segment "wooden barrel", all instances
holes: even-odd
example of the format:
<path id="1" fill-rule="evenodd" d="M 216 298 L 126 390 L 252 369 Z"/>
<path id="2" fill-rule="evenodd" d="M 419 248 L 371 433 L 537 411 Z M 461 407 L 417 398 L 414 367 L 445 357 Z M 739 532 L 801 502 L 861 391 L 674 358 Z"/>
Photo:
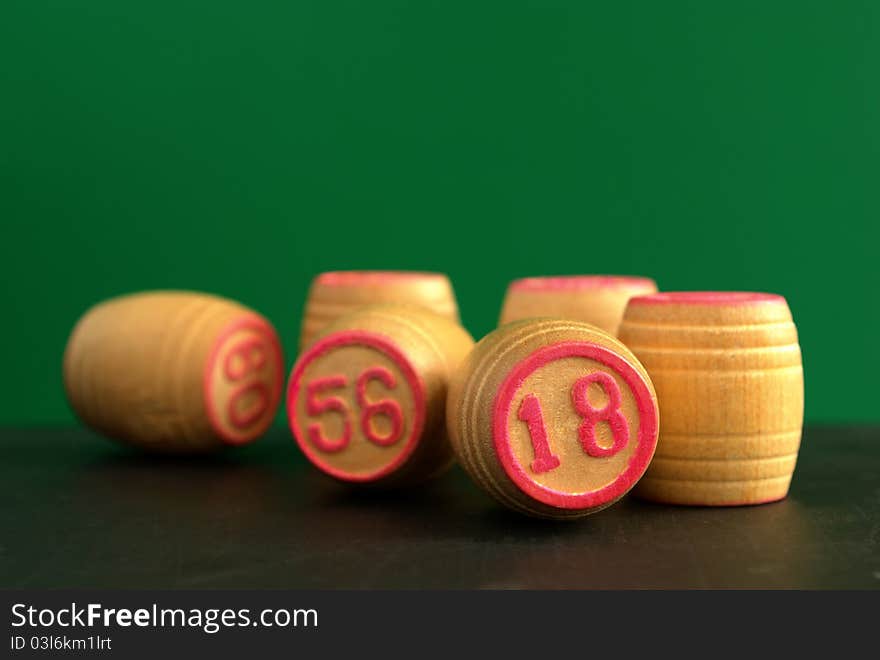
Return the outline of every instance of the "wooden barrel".
<path id="1" fill-rule="evenodd" d="M 623 496 L 639 479 L 649 464 L 657 441 L 658 408 L 650 377 L 634 355 L 620 342 L 597 327 L 584 323 L 553 319 L 531 319 L 506 324 L 480 341 L 459 369 L 451 385 L 447 410 L 449 434 L 460 463 L 479 486 L 506 506 L 531 516 L 562 519 L 580 517 L 605 508 Z"/>
<path id="2" fill-rule="evenodd" d="M 560 318 L 586 322 L 599 327 L 612 335 L 616 335 L 628 300 L 632 297 L 657 292 L 657 285 L 652 279 L 641 277 L 598 275 L 583 275 L 579 276 L 533 277 L 516 280 L 509 285 L 503 305 L 499 325 L 526 318 L 547 317 Z"/>
<path id="3" fill-rule="evenodd" d="M 676 292 L 637 297 L 629 302 L 619 335 L 648 369 L 656 388 L 662 415 L 661 433 L 655 458 L 635 492 L 644 498 L 660 502 L 694 505 L 743 505 L 776 501 L 787 495 L 801 440 L 804 401 L 802 363 L 796 328 L 784 297 L 761 293 L 711 292 Z"/>
<path id="4" fill-rule="evenodd" d="M 309 346 L 320 331 L 331 322 L 366 305 L 379 304 L 398 304 L 419 306 L 455 322 L 459 322 L 458 308 L 450 280 L 446 275 L 438 273 L 395 271 L 340 271 L 319 274 L 313 281 L 308 294 L 300 333 L 300 351 Z"/>
<path id="5" fill-rule="evenodd" d="M 105 301 L 89 309 L 76 324 L 66 347 L 63 366 L 66 393 L 71 406 L 83 422 L 111 438 L 149 450 L 164 452 L 196 452 L 247 443 L 262 435 L 272 422 L 280 400 L 284 369 L 283 356 L 275 330 L 264 317 L 236 302 L 211 295 L 191 292 L 159 291 L 128 295 Z"/>
<path id="6" fill-rule="evenodd" d="M 452 465 L 454 456 L 446 436 L 445 406 L 449 380 L 474 343 L 471 337 L 459 324 L 415 306 L 378 306 L 364 307 L 329 324 L 299 358 L 294 367 L 288 384 L 287 409 L 291 432 L 306 457 L 323 472 L 344 482 L 390 485 L 414 484 L 442 473 Z"/>

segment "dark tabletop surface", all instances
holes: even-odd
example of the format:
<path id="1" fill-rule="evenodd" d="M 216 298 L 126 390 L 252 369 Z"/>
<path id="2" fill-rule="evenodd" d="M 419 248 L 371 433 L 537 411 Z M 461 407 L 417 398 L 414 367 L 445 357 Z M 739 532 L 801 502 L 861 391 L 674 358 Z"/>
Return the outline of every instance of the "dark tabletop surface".
<path id="1" fill-rule="evenodd" d="M 3 498 L 0 520 L 0 587 L 257 588 L 573 588 L 662 587 L 880 588 L 880 427 L 814 427 L 807 430 L 789 499 L 768 505 L 727 509 L 670 507 L 646 503 L 630 497 L 607 510 L 576 522 L 539 521 L 507 512 L 474 487 L 459 468 L 425 487 L 390 493 L 356 490 L 332 481 L 310 468 L 280 427 L 252 446 L 233 450 L 212 458 L 154 458 L 117 446 L 81 428 L 1 430 Z"/>

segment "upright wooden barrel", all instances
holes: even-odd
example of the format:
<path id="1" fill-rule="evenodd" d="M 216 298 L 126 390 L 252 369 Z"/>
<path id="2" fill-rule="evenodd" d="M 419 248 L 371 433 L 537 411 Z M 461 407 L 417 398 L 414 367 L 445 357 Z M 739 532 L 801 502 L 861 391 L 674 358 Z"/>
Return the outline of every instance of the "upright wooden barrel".
<path id="1" fill-rule="evenodd" d="M 453 464 L 453 452 L 446 436 L 445 406 L 449 381 L 473 345 L 473 339 L 459 324 L 418 307 L 371 305 L 331 322 L 299 357 L 293 369 L 288 385 L 287 408 L 291 432 L 303 453 L 317 468 L 341 481 L 386 486 L 412 484 L 440 474 Z"/>
<path id="2" fill-rule="evenodd" d="M 787 495 L 800 445 L 804 405 L 802 360 L 795 326 L 785 299 L 779 295 L 733 292 L 671 292 L 632 298 L 620 329 L 620 339 L 629 346 L 649 372 L 657 392 L 662 418 L 659 441 L 653 462 L 634 492 L 642 497 L 659 502 L 692 505 L 734 505 L 757 504 L 782 499 Z"/>
<path id="3" fill-rule="evenodd" d="M 111 438 L 149 450 L 180 453 L 198 452 L 247 443 L 259 437 L 270 426 L 280 401 L 283 378 L 283 355 L 274 329 L 264 317 L 236 302 L 208 294 L 177 291 L 155 291 L 117 297 L 92 307 L 80 318 L 68 341 L 63 364 L 65 389 L 71 406 L 83 422 Z"/>
<path id="4" fill-rule="evenodd" d="M 458 323 L 459 313 L 451 282 L 446 275 L 439 273 L 399 271 L 339 271 L 322 273 L 313 280 L 308 295 L 302 322 L 300 338 L 301 352 L 312 343 L 319 332 L 331 322 L 366 305 L 379 304 L 398 304 L 419 306 Z"/>
<path id="5" fill-rule="evenodd" d="M 447 409 L 447 424 L 452 444 L 463 467 L 480 487 L 506 506 L 531 516 L 559 519 L 578 518 L 603 509 L 625 495 L 645 472 L 657 445 L 658 407 L 651 381 L 643 366 L 623 344 L 592 324 L 556 319 L 528 319 L 503 325 L 482 339 L 457 371 L 450 387 Z"/>
<path id="6" fill-rule="evenodd" d="M 503 305 L 499 325 L 522 319 L 542 317 L 560 318 L 590 323 L 616 336 L 628 300 L 632 297 L 657 292 L 656 283 L 651 279 L 643 277 L 600 275 L 582 275 L 578 276 L 532 277 L 516 280 L 509 285 Z"/>

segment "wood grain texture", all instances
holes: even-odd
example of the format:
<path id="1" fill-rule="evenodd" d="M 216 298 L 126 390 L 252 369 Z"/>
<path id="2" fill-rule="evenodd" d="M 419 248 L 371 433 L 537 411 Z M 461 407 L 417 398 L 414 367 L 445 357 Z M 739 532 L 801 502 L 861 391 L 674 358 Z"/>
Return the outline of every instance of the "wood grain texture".
<path id="1" fill-rule="evenodd" d="M 342 481 L 395 487 L 417 483 L 445 472 L 455 460 L 447 438 L 445 410 L 448 385 L 453 373 L 473 346 L 473 339 L 458 323 L 417 306 L 395 305 L 372 305 L 339 318 L 322 330 L 294 366 L 288 387 L 287 408 L 291 431 L 303 452 L 316 467 Z M 325 404 L 332 396 L 337 402 Z"/>
<path id="2" fill-rule="evenodd" d="M 450 438 L 461 464 L 479 486 L 509 508 L 532 516 L 563 519 L 581 517 L 606 507 L 624 495 L 642 475 L 656 446 L 658 419 L 656 397 L 648 374 L 628 348 L 600 328 L 584 323 L 554 319 L 530 319 L 506 324 L 480 340 L 458 371 L 450 389 L 447 415 Z M 583 410 L 595 411 L 599 419 L 589 424 Z M 577 385 L 585 380 L 606 380 L 582 389 Z M 611 420 L 623 428 L 619 434 L 612 428 Z M 585 426 L 592 430 L 593 447 Z"/>
<path id="3" fill-rule="evenodd" d="M 300 351 L 310 345 L 321 330 L 334 320 L 367 305 L 382 304 L 398 304 L 419 306 L 459 323 L 459 313 L 451 282 L 446 275 L 438 273 L 396 271 L 340 271 L 319 274 L 313 281 L 308 294 L 302 321 L 300 337 Z"/>
<path id="4" fill-rule="evenodd" d="M 596 326 L 615 336 L 628 300 L 632 297 L 657 292 L 657 285 L 652 279 L 640 277 L 597 275 L 577 276 L 533 277 L 516 280 L 509 285 L 502 308 L 499 325 L 526 318 L 551 317 L 585 322 Z"/>
<path id="5" fill-rule="evenodd" d="M 81 317 L 69 337 L 63 361 L 64 383 L 70 405 L 83 422 L 111 438 L 152 451 L 178 453 L 211 451 L 230 444 L 243 444 L 258 438 L 270 426 L 280 400 L 283 375 L 283 355 L 274 329 L 264 317 L 236 302 L 207 294 L 173 291 L 136 293 L 112 299 L 92 307 Z"/>
<path id="6" fill-rule="evenodd" d="M 619 334 L 647 368 L 656 387 L 662 414 L 661 432 L 655 459 L 635 491 L 639 496 L 658 502 L 691 505 L 738 505 L 766 503 L 786 497 L 800 446 L 804 404 L 802 363 L 796 328 L 784 297 L 762 294 L 697 292 L 657 294 L 631 300 Z"/>

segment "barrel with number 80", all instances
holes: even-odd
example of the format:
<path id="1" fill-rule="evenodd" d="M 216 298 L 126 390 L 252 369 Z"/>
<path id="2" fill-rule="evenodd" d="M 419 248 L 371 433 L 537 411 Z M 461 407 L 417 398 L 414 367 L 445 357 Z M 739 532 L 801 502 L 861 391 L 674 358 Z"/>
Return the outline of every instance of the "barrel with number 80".
<path id="1" fill-rule="evenodd" d="M 264 433 L 274 418 L 280 400 L 283 381 L 283 357 L 275 330 L 265 318 L 237 302 L 207 294 L 181 291 L 153 291 L 122 296 L 97 304 L 84 314 L 70 335 L 64 358 L 64 384 L 72 408 L 85 423 L 112 438 L 152 451 L 179 453 L 200 452 L 251 442 Z"/>
<path id="2" fill-rule="evenodd" d="M 647 372 L 628 348 L 605 332 L 587 323 L 548 319 L 512 322 L 487 335 L 473 350 L 451 384 L 447 410 L 450 437 L 461 464 L 479 485 L 503 504 L 528 515 L 551 518 L 575 518 L 603 509 L 624 495 L 646 471 L 657 442 L 659 415 L 655 393 Z"/>
<path id="3" fill-rule="evenodd" d="M 399 485 L 416 482 L 435 476 L 451 466 L 454 456 L 446 437 L 444 412 L 449 379 L 474 343 L 469 334 L 455 322 L 413 306 L 369 306 L 341 318 L 327 326 L 294 365 L 288 386 L 287 407 L 291 431 L 304 454 L 315 466 L 331 476 L 346 482 Z"/>

